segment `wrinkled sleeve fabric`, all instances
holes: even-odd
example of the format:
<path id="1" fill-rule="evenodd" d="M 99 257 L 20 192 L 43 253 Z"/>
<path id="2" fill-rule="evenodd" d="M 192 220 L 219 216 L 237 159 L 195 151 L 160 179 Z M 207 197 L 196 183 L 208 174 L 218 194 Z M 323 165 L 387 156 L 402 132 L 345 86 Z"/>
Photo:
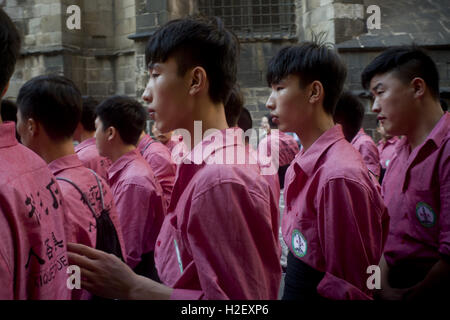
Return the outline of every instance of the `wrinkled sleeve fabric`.
<path id="1" fill-rule="evenodd" d="M 361 144 L 359 152 L 361 153 L 364 162 L 370 171 L 372 171 L 378 178 L 380 175 L 381 169 L 380 162 L 380 158 L 378 150 L 375 144 L 371 141 L 363 141 L 365 142 Z"/>
<path id="2" fill-rule="evenodd" d="M 165 202 L 165 206 L 168 207 L 170 202 L 170 199 L 172 192 L 175 180 L 176 172 L 176 164 L 171 160 L 171 155 L 168 150 L 164 154 L 152 153 L 148 153 L 148 161 L 157 180 L 160 184 L 162 188 Z"/>
<path id="3" fill-rule="evenodd" d="M 116 205 L 117 210 L 124 240 L 127 258 L 126 259 L 128 265 L 132 268 L 136 267 L 139 262 L 144 251 L 144 242 L 148 240 L 148 235 L 146 234 L 147 224 L 153 222 L 155 215 L 154 210 L 150 210 L 151 191 L 150 191 L 142 186 L 134 184 L 126 184 L 121 187 L 117 197 L 115 197 Z"/>
<path id="4" fill-rule="evenodd" d="M 279 268 L 277 239 L 273 239 L 274 233 L 271 229 L 272 222 L 268 208 L 269 204 L 262 199 L 255 201 L 255 195 L 251 195 L 245 186 L 235 183 L 225 183 L 221 182 L 193 199 L 191 207 L 191 214 L 187 227 L 187 240 L 190 245 L 191 253 L 195 264 L 202 293 L 186 292 L 185 299 L 200 297 L 204 299 L 275 299 L 278 290 L 279 278 L 276 272 Z M 177 291 L 177 298 L 182 298 Z"/>
<path id="5" fill-rule="evenodd" d="M 450 142 L 447 142 L 446 150 L 444 152 L 443 162 L 441 166 L 440 175 L 440 202 L 441 206 L 439 222 L 439 252 L 450 264 Z"/>
<path id="6" fill-rule="evenodd" d="M 384 233 L 382 218 L 376 214 L 382 210 L 373 207 L 377 204 L 371 199 L 368 189 L 356 181 L 343 178 L 329 180 L 320 191 L 318 209 L 318 225 L 319 237 L 325 260 L 326 270 L 322 270 L 331 275 L 323 277 L 323 279 L 318 288 L 334 287 L 332 291 L 328 290 L 327 298 L 336 299 L 346 299 L 348 289 L 354 287 L 360 291 L 368 290 L 366 286 L 367 275 L 366 270 L 369 265 L 377 264 L 382 253 Z M 360 292 L 355 292 L 352 296 L 361 297 Z M 329 286 L 325 283 L 330 280 Z M 344 281 L 350 284 L 344 285 Z"/>
<path id="7" fill-rule="evenodd" d="M 12 236 L 8 222 L 3 211 L 0 206 L 0 231 L 1 229 L 0 239 L 0 300 L 10 300 L 14 299 L 14 279 L 13 266 L 10 264 L 15 262 L 11 260 L 11 255 L 9 251 L 13 249 Z"/>

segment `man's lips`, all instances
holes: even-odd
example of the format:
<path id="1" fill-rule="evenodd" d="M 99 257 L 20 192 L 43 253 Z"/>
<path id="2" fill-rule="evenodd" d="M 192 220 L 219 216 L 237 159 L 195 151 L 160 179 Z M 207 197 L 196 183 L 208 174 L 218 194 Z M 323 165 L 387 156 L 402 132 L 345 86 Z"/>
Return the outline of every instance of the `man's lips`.
<path id="1" fill-rule="evenodd" d="M 151 120 L 155 120 L 155 111 L 153 109 L 149 109 L 148 112 L 149 112 L 149 116 Z"/>
<path id="2" fill-rule="evenodd" d="M 271 115 L 272 122 L 277 125 L 279 125 L 280 122 L 278 116 Z"/>

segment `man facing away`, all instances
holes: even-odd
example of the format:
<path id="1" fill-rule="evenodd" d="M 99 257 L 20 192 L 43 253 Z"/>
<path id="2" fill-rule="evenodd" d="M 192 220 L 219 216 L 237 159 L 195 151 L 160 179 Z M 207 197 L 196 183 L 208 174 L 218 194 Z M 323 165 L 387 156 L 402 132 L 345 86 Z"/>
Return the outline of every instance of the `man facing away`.
<path id="1" fill-rule="evenodd" d="M 107 180 L 107 170 L 111 164 L 108 159 L 99 155 L 96 145 L 95 136 L 95 117 L 96 119 L 95 109 L 99 102 L 91 96 L 82 96 L 83 102 L 82 115 L 74 134 L 74 139 L 80 143 L 74 147 L 78 157 L 86 167 L 93 170 L 106 180 Z"/>
<path id="2" fill-rule="evenodd" d="M 54 177 L 43 160 L 33 152 L 17 142 L 14 122 L 4 123 L 0 120 L 0 161 L 1 165 L 0 176 L 0 299 L 70 299 L 70 290 L 66 287 L 67 277 L 66 271 L 68 264 L 63 218 L 67 210 L 66 206 L 62 201 L 61 192 Z M 19 54 L 20 44 L 20 36 L 14 24 L 0 7 L 0 49 L 2 53 L 0 57 L 0 96 L 3 97 L 7 90 Z"/>
<path id="3" fill-rule="evenodd" d="M 69 209 L 64 216 L 66 237 L 68 241 L 87 245 L 93 248 L 97 247 L 98 230 L 97 219 L 103 210 L 107 211 L 112 221 L 119 241 L 117 254 L 121 257 L 124 252 L 122 235 L 117 212 L 113 200 L 113 195 L 106 181 L 85 167 L 75 152 L 73 144 L 73 134 L 81 117 L 82 101 L 80 92 L 72 81 L 62 76 L 39 76 L 30 80 L 20 89 L 17 101 L 18 107 L 18 118 L 17 129 L 23 144 L 38 154 L 47 163 L 49 168 L 55 176 L 62 193 L 63 201 Z M 72 299 L 88 299 L 92 296 L 86 291 L 72 290 Z M 64 181 L 60 179 L 69 179 Z"/>

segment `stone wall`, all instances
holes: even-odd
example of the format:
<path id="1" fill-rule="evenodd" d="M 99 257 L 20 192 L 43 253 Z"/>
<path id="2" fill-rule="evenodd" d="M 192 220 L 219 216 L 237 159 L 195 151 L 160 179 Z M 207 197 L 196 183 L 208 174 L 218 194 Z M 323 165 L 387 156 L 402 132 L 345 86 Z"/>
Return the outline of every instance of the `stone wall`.
<path id="1" fill-rule="evenodd" d="M 64 74 L 74 80 L 84 94 L 91 95 L 101 99 L 114 94 L 123 94 L 140 99 L 148 79 L 148 74 L 144 55 L 147 38 L 160 26 L 170 20 L 198 12 L 198 0 L 0 0 L 0 5 L 13 19 L 23 35 L 22 57 L 19 61 L 6 96 L 16 98 L 19 89 L 26 81 L 39 74 L 58 73 Z M 345 46 L 339 50 L 348 66 L 347 89 L 361 94 L 360 77 L 362 69 L 381 51 L 382 47 L 367 48 L 375 39 L 381 39 L 383 47 L 396 43 L 403 24 L 393 16 L 395 10 L 388 10 L 387 0 L 374 0 L 383 10 L 381 35 L 374 37 L 372 31 L 368 33 L 365 26 L 366 7 L 373 2 L 366 0 L 294 0 L 297 31 L 295 37 L 241 37 L 241 55 L 239 65 L 238 80 L 244 93 L 245 103 L 253 118 L 255 127 L 259 126 L 260 118 L 269 111 L 264 107 L 270 92 L 265 80 L 268 60 L 283 46 L 310 39 L 324 31 L 323 40 Z M 431 54 L 437 63 L 441 78 L 441 86 L 450 91 L 450 65 L 448 44 L 442 46 L 445 29 L 443 25 L 436 34 L 440 47 L 431 48 Z M 427 25 L 435 25 L 429 21 L 436 12 L 445 12 L 445 0 L 421 2 L 423 19 L 419 19 L 421 28 L 414 27 L 408 37 L 415 39 Z M 66 27 L 67 7 L 73 4 L 80 5 L 82 26 L 81 30 L 70 30 Z M 366 101 L 367 112 L 364 127 L 373 135 L 375 126 L 375 116 L 370 110 L 369 102 Z M 414 0 L 402 0 L 394 4 L 401 9 L 411 7 Z M 427 38 L 431 37 L 434 29 L 427 33 Z M 359 47 L 364 43 L 366 48 Z"/>

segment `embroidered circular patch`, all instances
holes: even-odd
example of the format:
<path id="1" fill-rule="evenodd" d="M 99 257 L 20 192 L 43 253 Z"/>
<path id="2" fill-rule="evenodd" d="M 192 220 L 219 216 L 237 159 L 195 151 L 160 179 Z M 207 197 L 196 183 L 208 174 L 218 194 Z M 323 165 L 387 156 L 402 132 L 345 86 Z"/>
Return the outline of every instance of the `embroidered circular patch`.
<path id="1" fill-rule="evenodd" d="M 416 216 L 420 223 L 425 227 L 429 228 L 434 226 L 436 222 L 436 215 L 432 207 L 427 204 L 424 202 L 418 202 L 416 206 Z"/>
<path id="2" fill-rule="evenodd" d="M 300 258 L 305 256 L 307 252 L 307 242 L 305 238 L 302 233 L 299 230 L 295 229 L 294 230 L 292 234 L 292 247 L 294 251 L 295 254 Z"/>

